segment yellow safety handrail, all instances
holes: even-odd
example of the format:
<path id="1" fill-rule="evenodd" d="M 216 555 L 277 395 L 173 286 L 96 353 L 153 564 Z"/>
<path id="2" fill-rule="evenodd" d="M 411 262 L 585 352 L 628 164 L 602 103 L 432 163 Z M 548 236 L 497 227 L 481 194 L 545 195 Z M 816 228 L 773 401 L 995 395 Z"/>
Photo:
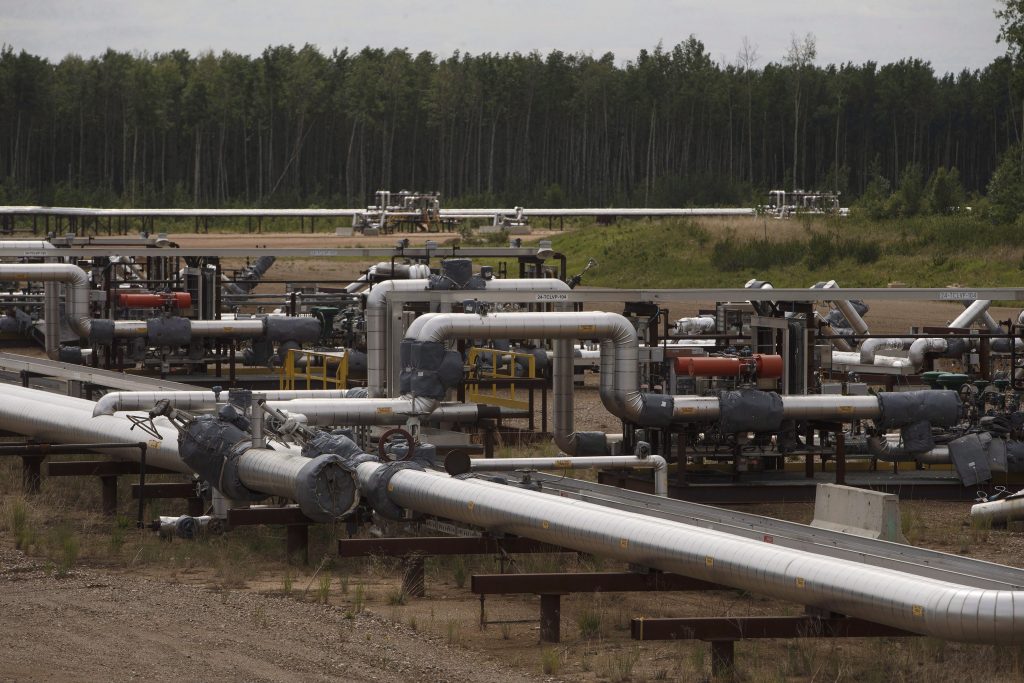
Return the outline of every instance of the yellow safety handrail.
<path id="1" fill-rule="evenodd" d="M 309 351 L 298 349 L 290 349 L 279 371 L 279 386 L 281 390 L 318 389 L 348 389 L 349 363 L 349 355 L 344 351 Z M 297 362 L 300 353 L 305 360 L 304 366 Z M 301 382 L 305 386 L 298 386 Z"/>
<path id="2" fill-rule="evenodd" d="M 467 383 L 466 397 L 468 401 L 518 410 L 529 410 L 529 399 L 517 399 L 515 383 L 510 383 L 507 388 L 507 395 L 499 394 L 499 388 L 493 384 L 487 385 L 486 379 L 519 379 L 516 374 L 517 360 L 522 358 L 526 360 L 527 371 L 526 378 L 536 378 L 536 357 L 530 353 L 507 351 L 491 348 L 473 347 L 468 350 L 467 362 L 477 380 L 473 383 Z M 481 356 L 490 356 L 490 370 L 481 370 L 478 361 Z"/>

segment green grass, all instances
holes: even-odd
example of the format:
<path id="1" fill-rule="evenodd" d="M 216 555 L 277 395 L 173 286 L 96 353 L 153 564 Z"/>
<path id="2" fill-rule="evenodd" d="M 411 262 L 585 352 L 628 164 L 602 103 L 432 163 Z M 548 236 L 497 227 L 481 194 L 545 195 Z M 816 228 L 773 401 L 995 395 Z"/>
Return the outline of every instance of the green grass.
<path id="1" fill-rule="evenodd" d="M 768 279 L 777 287 L 807 287 L 823 279 L 836 279 L 842 286 L 883 287 L 896 280 L 916 287 L 940 287 L 957 284 L 976 286 L 1009 286 L 1019 281 L 1024 271 L 1024 248 L 1013 226 L 997 226 L 975 217 L 959 215 L 922 217 L 874 222 L 856 217 L 779 220 L 768 218 L 714 218 L 623 221 L 613 225 L 583 227 L 552 237 L 554 249 L 569 256 L 568 269 L 571 275 L 582 270 L 588 258 L 595 258 L 599 265 L 585 276 L 584 285 L 630 288 L 740 287 L 750 278 Z"/>

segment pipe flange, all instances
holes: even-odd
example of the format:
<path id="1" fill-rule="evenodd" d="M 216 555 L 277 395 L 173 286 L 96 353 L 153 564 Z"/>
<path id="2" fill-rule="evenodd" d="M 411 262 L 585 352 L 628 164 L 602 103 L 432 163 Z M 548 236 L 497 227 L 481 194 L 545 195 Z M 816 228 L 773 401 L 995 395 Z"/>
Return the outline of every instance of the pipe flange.
<path id="1" fill-rule="evenodd" d="M 395 427 L 384 432 L 378 441 L 378 455 L 381 461 L 386 463 L 396 461 L 400 462 L 411 460 L 415 452 L 415 442 L 411 434 L 406 430 L 400 427 Z M 403 437 L 407 445 L 407 450 L 405 455 L 399 458 L 392 458 L 390 453 L 386 452 L 386 445 L 391 438 L 397 436 Z"/>
<path id="2" fill-rule="evenodd" d="M 364 493 L 367 500 L 375 512 L 388 519 L 399 521 L 405 519 L 403 508 L 392 501 L 389 495 L 390 481 L 394 474 L 402 470 L 409 469 L 420 471 L 425 471 L 424 467 L 417 463 L 409 461 L 398 461 L 388 463 L 380 467 L 368 478 Z"/>

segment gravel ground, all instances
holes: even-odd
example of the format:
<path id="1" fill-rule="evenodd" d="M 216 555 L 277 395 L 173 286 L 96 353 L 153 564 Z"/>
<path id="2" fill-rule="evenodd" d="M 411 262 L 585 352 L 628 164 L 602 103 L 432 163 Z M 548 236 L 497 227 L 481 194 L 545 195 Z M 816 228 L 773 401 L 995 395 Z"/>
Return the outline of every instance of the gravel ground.
<path id="1" fill-rule="evenodd" d="M 6 547 L 0 552 L 0 681 L 94 681 L 115 680 L 178 681 L 222 680 L 257 681 L 444 681 L 475 682 L 543 680 L 519 674 L 479 653 L 449 646 L 395 622 L 367 613 L 349 617 L 339 608 L 243 591 L 213 591 L 197 586 L 79 567 L 64 578 L 57 578 L 44 564 Z"/>

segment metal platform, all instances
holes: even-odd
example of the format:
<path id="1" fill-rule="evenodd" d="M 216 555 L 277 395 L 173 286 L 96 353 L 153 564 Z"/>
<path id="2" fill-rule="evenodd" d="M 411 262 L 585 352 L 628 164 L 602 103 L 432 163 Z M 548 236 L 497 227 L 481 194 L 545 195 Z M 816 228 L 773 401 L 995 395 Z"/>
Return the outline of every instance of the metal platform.
<path id="1" fill-rule="evenodd" d="M 541 490 L 551 494 L 657 518 L 675 521 L 804 551 L 985 589 L 1020 590 L 1024 587 L 1024 570 L 956 555 L 816 528 L 801 524 L 691 502 L 660 497 L 587 481 L 537 473 L 533 473 L 530 478 L 541 483 Z"/>
<path id="2" fill-rule="evenodd" d="M 741 475 L 740 481 L 733 481 L 721 473 L 696 472 L 687 469 L 687 485 L 670 482 L 669 497 L 694 502 L 720 504 L 739 504 L 785 502 L 813 502 L 817 483 L 836 483 L 836 473 L 816 471 L 813 478 L 799 472 L 760 472 Z M 846 471 L 844 485 L 900 495 L 902 500 L 936 500 L 968 502 L 974 500 L 978 487 L 965 488 L 953 470 L 908 470 L 901 473 L 886 471 Z M 600 472 L 598 482 L 639 492 L 653 493 L 653 481 L 631 474 Z"/>
<path id="3" fill-rule="evenodd" d="M 0 370 L 12 373 L 27 373 L 32 376 L 49 378 L 71 382 L 79 382 L 96 386 L 127 391 L 173 390 L 190 391 L 201 388 L 194 385 L 112 371 L 11 353 L 0 353 Z"/>

